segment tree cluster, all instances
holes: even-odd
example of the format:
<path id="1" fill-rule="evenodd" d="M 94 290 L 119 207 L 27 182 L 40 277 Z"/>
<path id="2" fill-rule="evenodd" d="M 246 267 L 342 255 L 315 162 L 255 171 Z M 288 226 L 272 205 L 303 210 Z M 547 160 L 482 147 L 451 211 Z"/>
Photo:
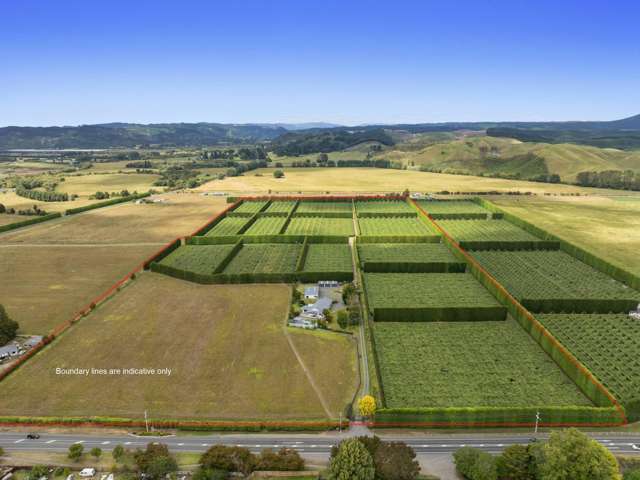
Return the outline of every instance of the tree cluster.
<path id="1" fill-rule="evenodd" d="M 0 214 L 16 214 L 26 216 L 43 216 L 48 214 L 45 210 L 39 208 L 35 203 L 32 208 L 26 209 L 21 209 L 16 211 L 16 209 L 12 207 L 7 208 L 4 204 L 0 204 Z"/>
<path id="2" fill-rule="evenodd" d="M 196 475 L 198 480 L 212 480 L 216 478 L 225 478 L 229 473 L 237 472 L 247 476 L 254 471 L 295 471 L 304 470 L 305 462 L 295 450 L 283 448 L 276 452 L 270 449 L 265 449 L 258 455 L 253 454 L 246 448 L 222 445 L 214 445 L 203 454 L 200 460 L 200 466 Z"/>
<path id="3" fill-rule="evenodd" d="M 150 161 L 146 159 L 142 161 L 140 161 L 130 162 L 126 164 L 126 168 L 145 170 L 147 170 L 155 168 L 155 165 Z"/>
<path id="4" fill-rule="evenodd" d="M 145 450 L 136 450 L 133 455 L 136 466 L 140 472 L 155 480 L 163 478 L 168 474 L 177 470 L 178 466 L 176 460 L 170 453 L 166 445 L 158 443 L 148 443 Z"/>
<path id="5" fill-rule="evenodd" d="M 360 130 L 346 129 L 325 129 L 303 132 L 290 132 L 279 137 L 273 141 L 273 152 L 280 156 L 292 156 L 303 155 L 311 153 L 324 153 L 341 150 L 366 142 L 377 142 L 389 146 L 394 144 L 392 137 L 383 129 L 364 129 Z"/>
<path id="6" fill-rule="evenodd" d="M 329 470 L 329 479 L 336 480 L 411 480 L 418 478 L 420 467 L 413 449 L 402 442 L 384 442 L 378 436 L 369 437 L 364 436 L 345 440 L 332 448 Z"/>
<path id="7" fill-rule="evenodd" d="M 16 187 L 16 194 L 20 196 L 34 200 L 42 201 L 47 202 L 64 202 L 69 201 L 69 195 L 66 193 L 61 193 L 53 191 L 45 191 L 28 189 L 23 187 L 24 186 Z"/>
<path id="8" fill-rule="evenodd" d="M 337 312 L 337 321 L 341 329 L 345 329 L 349 326 L 358 325 L 360 322 L 360 305 L 359 307 L 357 292 L 353 283 L 347 283 L 342 288 L 342 296 L 343 302 L 347 307 Z"/>
<path id="9" fill-rule="evenodd" d="M 201 154 L 200 158 L 203 160 L 218 160 L 222 159 L 231 160 L 238 158 L 243 161 L 254 160 L 268 160 L 268 155 L 263 146 L 259 145 L 252 148 L 244 147 L 237 149 L 219 149 L 204 151 Z"/>
<path id="10" fill-rule="evenodd" d="M 579 172 L 576 178 L 578 185 L 582 186 L 617 189 L 640 191 L 640 172 L 629 170 L 622 171 L 618 170 L 608 170 L 599 172 Z"/>
<path id="11" fill-rule="evenodd" d="M 505 449 L 501 455 L 495 456 L 474 448 L 466 447 L 459 449 L 454 455 L 454 462 L 459 473 L 469 480 L 621 480 L 621 476 L 617 460 L 608 449 L 575 428 L 552 433 L 548 441 L 524 445 L 512 445 Z"/>
<path id="12" fill-rule="evenodd" d="M 3 305 L 0 304 L 0 346 L 4 346 L 15 338 L 17 334 L 19 328 L 19 324 L 15 321 L 10 318 L 5 309 Z"/>
<path id="13" fill-rule="evenodd" d="M 103 200 L 108 199 L 112 197 L 127 197 L 132 194 L 127 190 L 125 189 L 119 192 L 108 192 L 98 191 L 89 197 L 90 199 Z"/>

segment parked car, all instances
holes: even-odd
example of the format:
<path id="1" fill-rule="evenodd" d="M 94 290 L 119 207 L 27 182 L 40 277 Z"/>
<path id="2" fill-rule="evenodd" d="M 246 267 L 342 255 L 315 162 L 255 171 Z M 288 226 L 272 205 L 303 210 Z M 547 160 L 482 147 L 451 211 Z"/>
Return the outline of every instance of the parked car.
<path id="1" fill-rule="evenodd" d="M 40 437 L 40 435 L 36 433 L 30 433 L 28 434 L 27 435 L 27 439 L 39 439 Z"/>
<path id="2" fill-rule="evenodd" d="M 79 476 L 82 477 L 86 478 L 87 477 L 92 477 L 94 476 L 96 472 L 95 468 L 93 468 L 87 467 L 89 468 L 84 468 L 80 471 Z"/>
<path id="3" fill-rule="evenodd" d="M 66 479 L 67 480 L 73 480 L 75 479 L 75 475 L 73 474 L 69 474 Z"/>
<path id="4" fill-rule="evenodd" d="M 107 475 L 107 480 L 114 480 L 114 475 L 113 473 L 109 473 L 108 477 Z"/>

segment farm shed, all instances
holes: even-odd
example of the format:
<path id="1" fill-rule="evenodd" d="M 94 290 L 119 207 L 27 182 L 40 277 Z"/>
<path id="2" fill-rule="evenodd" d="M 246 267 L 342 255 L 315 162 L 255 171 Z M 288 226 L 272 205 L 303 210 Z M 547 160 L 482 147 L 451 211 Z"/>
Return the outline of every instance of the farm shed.
<path id="1" fill-rule="evenodd" d="M 304 291 L 304 298 L 308 300 L 315 300 L 318 298 L 319 294 L 319 287 L 317 286 L 314 286 L 310 287 L 306 287 Z"/>

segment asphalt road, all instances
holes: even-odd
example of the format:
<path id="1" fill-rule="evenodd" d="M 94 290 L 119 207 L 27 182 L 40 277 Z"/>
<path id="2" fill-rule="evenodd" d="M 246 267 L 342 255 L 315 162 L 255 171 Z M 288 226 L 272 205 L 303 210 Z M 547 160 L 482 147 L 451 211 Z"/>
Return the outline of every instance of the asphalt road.
<path id="1" fill-rule="evenodd" d="M 283 447 L 294 448 L 306 456 L 311 455 L 325 456 L 329 454 L 331 447 L 346 438 L 349 434 L 246 434 L 198 435 L 151 437 L 139 437 L 127 435 L 89 434 L 42 434 L 38 440 L 28 440 L 25 432 L 0 432 L 0 446 L 8 452 L 15 451 L 36 451 L 62 452 L 67 450 L 71 444 L 82 443 L 87 451 L 96 446 L 109 452 L 117 444 L 133 449 L 144 447 L 147 443 L 155 441 L 166 443 L 173 452 L 202 452 L 215 444 L 235 445 L 248 448 L 252 451 L 257 452 L 265 448 L 279 449 Z M 442 454 L 451 453 L 464 446 L 476 447 L 489 452 L 497 453 L 507 446 L 519 443 L 529 443 L 531 435 L 470 434 L 448 435 L 423 435 L 399 436 L 381 434 L 385 440 L 398 440 L 406 442 L 419 454 Z M 618 434 L 595 434 L 592 436 L 616 454 L 640 454 L 640 435 Z M 537 437 L 543 439 L 544 435 Z"/>

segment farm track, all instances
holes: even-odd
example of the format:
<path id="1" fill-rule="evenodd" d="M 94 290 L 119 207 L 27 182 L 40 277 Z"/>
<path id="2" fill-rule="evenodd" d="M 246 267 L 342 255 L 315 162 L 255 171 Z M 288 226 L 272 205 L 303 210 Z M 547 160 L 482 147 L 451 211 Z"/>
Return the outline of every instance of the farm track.
<path id="1" fill-rule="evenodd" d="M 328 418 L 332 418 L 331 411 L 328 404 L 321 391 L 317 385 L 311 373 L 306 366 L 295 345 L 295 343 L 291 337 L 287 329 L 287 325 L 283 326 L 283 331 L 284 335 L 287 340 L 292 351 L 297 358 L 298 362 L 305 374 L 311 386 L 315 392 Z"/>
<path id="2" fill-rule="evenodd" d="M 370 386 L 369 365 L 367 353 L 364 322 L 360 326 L 358 333 L 358 340 L 357 344 L 359 361 L 361 374 L 361 381 L 360 392 L 362 392 L 362 396 L 370 394 Z M 354 280 L 355 289 L 361 289 L 358 274 L 358 267 L 354 249 L 356 248 L 355 243 L 355 237 L 349 237 L 349 245 L 351 250 Z"/>

